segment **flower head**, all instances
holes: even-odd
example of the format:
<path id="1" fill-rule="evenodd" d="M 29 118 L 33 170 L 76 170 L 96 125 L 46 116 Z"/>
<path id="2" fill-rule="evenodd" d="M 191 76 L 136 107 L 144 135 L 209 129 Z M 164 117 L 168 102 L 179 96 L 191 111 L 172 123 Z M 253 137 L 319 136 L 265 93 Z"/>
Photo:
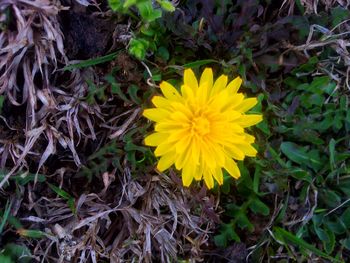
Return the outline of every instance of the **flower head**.
<path id="1" fill-rule="evenodd" d="M 247 156 L 255 156 L 258 151 L 251 145 L 254 141 L 254 137 L 245 132 L 244 128 L 257 124 L 262 120 L 262 115 L 245 113 L 257 104 L 257 98 L 245 98 L 243 94 L 237 92 L 243 80 L 239 76 L 228 83 L 228 76 L 222 75 L 214 82 L 211 68 L 206 68 L 202 74 L 198 82 L 192 70 L 187 68 L 184 73 L 184 81 L 180 92 L 165 80 L 159 85 L 164 96 L 154 96 L 152 102 L 156 108 L 145 109 L 143 115 L 156 123 L 154 128 L 155 132 L 145 138 L 145 144 L 149 146 L 155 146 L 155 156 L 160 157 L 157 167 L 159 171 L 164 171 L 174 164 L 177 170 L 182 170 L 182 180 L 184 186 L 189 186 L 193 180 L 204 180 L 209 189 L 214 186 L 214 178 L 221 186 L 223 182 L 223 168 L 233 177 L 240 178 L 240 172 L 235 160 L 242 160 Z"/>

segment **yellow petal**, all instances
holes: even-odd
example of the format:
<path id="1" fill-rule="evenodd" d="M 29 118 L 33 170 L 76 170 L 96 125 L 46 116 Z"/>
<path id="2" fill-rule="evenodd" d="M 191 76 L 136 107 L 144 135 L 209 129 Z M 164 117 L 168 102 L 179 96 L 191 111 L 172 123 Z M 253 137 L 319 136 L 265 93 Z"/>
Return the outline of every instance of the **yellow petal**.
<path id="1" fill-rule="evenodd" d="M 230 158 L 226 158 L 226 161 L 224 167 L 227 172 L 234 178 L 236 179 L 240 177 L 240 171 L 236 163 L 237 162 L 235 162 Z"/>
<path id="2" fill-rule="evenodd" d="M 181 170 L 184 166 L 190 159 L 190 154 L 191 154 L 189 150 L 187 150 L 184 152 L 176 154 L 176 158 L 175 165 L 176 169 Z"/>
<path id="3" fill-rule="evenodd" d="M 174 143 L 179 141 L 185 137 L 188 136 L 188 131 L 185 129 L 181 129 L 183 130 L 179 130 L 173 131 L 170 135 L 169 133 L 168 141 Z"/>
<path id="4" fill-rule="evenodd" d="M 199 103 L 201 103 L 198 105 L 204 105 L 208 98 L 209 84 L 207 83 L 203 83 L 205 84 L 200 85 L 198 89 L 197 88 L 196 98 Z"/>
<path id="5" fill-rule="evenodd" d="M 173 144 L 167 143 L 163 143 L 161 144 L 156 148 L 154 152 L 155 156 L 159 157 L 160 156 L 164 155 L 170 152 L 170 151 L 174 151 Z"/>
<path id="6" fill-rule="evenodd" d="M 250 144 L 255 142 L 255 137 L 246 133 L 244 134 L 245 138 L 244 141 Z"/>
<path id="7" fill-rule="evenodd" d="M 239 119 L 242 115 L 242 114 L 237 111 L 233 110 L 228 110 L 222 113 L 218 116 L 222 121 L 231 122 L 231 121 Z"/>
<path id="8" fill-rule="evenodd" d="M 249 99 L 244 99 L 240 104 L 234 107 L 237 111 L 241 112 L 245 112 L 249 110 L 254 107 L 257 103 L 258 102 L 256 98 L 247 98 Z"/>
<path id="9" fill-rule="evenodd" d="M 262 121 L 262 115 L 252 114 L 248 115 L 242 115 L 240 119 L 235 122 L 244 128 L 252 126 Z"/>
<path id="10" fill-rule="evenodd" d="M 176 153 L 180 153 L 179 154 L 183 153 L 188 150 L 189 146 L 191 142 L 191 138 L 190 136 L 186 136 L 180 140 L 176 143 Z"/>
<path id="11" fill-rule="evenodd" d="M 186 99 L 193 99 L 194 97 L 194 93 L 193 89 L 192 89 L 187 85 L 183 85 L 181 86 L 181 90 L 182 96 Z"/>
<path id="12" fill-rule="evenodd" d="M 226 75 L 221 75 L 215 82 L 212 89 L 211 94 L 211 96 L 215 95 L 219 93 L 223 90 L 224 90 L 227 84 L 228 78 Z"/>
<path id="13" fill-rule="evenodd" d="M 179 93 L 176 89 L 175 87 L 174 87 L 169 83 L 165 81 L 164 81 L 160 83 L 160 88 L 164 96 L 168 99 L 172 101 L 176 101 L 181 100 L 181 97 Z"/>
<path id="14" fill-rule="evenodd" d="M 171 108 L 171 106 L 170 101 L 163 97 L 159 96 L 154 96 L 152 99 L 152 103 L 158 108 L 163 108 L 167 109 Z"/>
<path id="15" fill-rule="evenodd" d="M 144 116 L 149 119 L 156 122 L 159 122 L 163 120 L 168 118 L 170 112 L 166 110 L 157 108 L 153 109 L 145 109 L 143 112 L 143 116 Z"/>
<path id="16" fill-rule="evenodd" d="M 181 123 L 169 122 L 160 122 L 162 123 L 157 123 L 155 126 L 155 131 L 160 132 L 164 132 L 171 133 L 177 131 L 181 129 L 183 129 L 183 125 Z"/>
<path id="17" fill-rule="evenodd" d="M 235 79 L 230 82 L 227 86 L 227 90 L 228 89 L 230 94 L 237 93 L 237 92 L 240 87 L 242 83 L 242 79 L 240 77 L 236 77 Z"/>
<path id="18" fill-rule="evenodd" d="M 223 183 L 223 175 L 221 167 L 216 167 L 213 172 L 213 175 L 215 179 L 218 183 L 220 185 L 224 184 Z"/>
<path id="19" fill-rule="evenodd" d="M 225 151 L 230 158 L 233 158 L 237 160 L 243 160 L 244 158 L 244 152 L 236 146 L 232 144 L 230 144 L 224 148 L 225 150 Z"/>
<path id="20" fill-rule="evenodd" d="M 191 117 L 192 116 L 192 112 L 191 111 L 188 107 L 188 106 L 182 103 L 178 102 L 172 102 L 171 105 L 175 110 L 184 114 L 188 117 Z"/>
<path id="21" fill-rule="evenodd" d="M 204 171 L 204 177 L 203 175 L 205 183 L 208 189 L 212 189 L 214 186 L 214 181 L 212 176 L 210 172 L 208 171 Z"/>
<path id="22" fill-rule="evenodd" d="M 202 143 L 201 146 L 202 154 L 203 158 L 203 162 L 210 168 L 215 168 L 216 164 L 217 165 L 216 161 L 215 156 L 213 156 L 208 147 L 206 144 L 207 143 Z"/>
<path id="23" fill-rule="evenodd" d="M 215 143 L 217 142 L 212 143 L 208 141 L 203 143 L 206 143 L 208 146 L 208 148 L 212 155 L 215 156 L 216 161 L 217 165 L 223 166 L 221 165 L 223 165 L 225 161 L 225 157 L 224 152 L 223 152 L 221 147 L 217 144 Z"/>
<path id="24" fill-rule="evenodd" d="M 225 111 L 230 109 L 235 110 L 241 112 L 243 112 L 237 109 L 235 109 L 241 104 L 244 99 L 244 98 L 243 94 L 239 93 L 236 94 L 230 97 L 222 106 L 221 109 L 223 111 Z"/>
<path id="25" fill-rule="evenodd" d="M 166 170 L 167 169 L 173 164 L 175 160 L 175 156 L 174 152 L 170 152 L 161 157 L 158 163 L 157 168 L 161 172 Z"/>
<path id="26" fill-rule="evenodd" d="M 200 148 L 199 143 L 197 139 L 198 138 L 194 138 L 193 137 L 191 146 L 192 152 L 192 160 L 194 165 L 199 165 L 200 155 Z"/>
<path id="27" fill-rule="evenodd" d="M 209 89 L 211 89 L 213 85 L 213 73 L 211 68 L 206 68 L 203 72 L 201 76 L 199 86 L 204 85 L 202 84 L 207 83 Z"/>
<path id="28" fill-rule="evenodd" d="M 194 92 L 198 87 L 198 83 L 196 77 L 194 73 L 191 69 L 186 69 L 184 72 L 184 84 L 191 88 Z"/>
<path id="29" fill-rule="evenodd" d="M 189 120 L 187 116 L 182 112 L 180 111 L 176 111 L 175 113 L 171 114 L 170 115 L 171 120 L 180 124 L 185 124 L 190 121 Z"/>
<path id="30" fill-rule="evenodd" d="M 202 161 L 201 162 L 200 160 L 199 165 L 197 165 L 196 170 L 194 176 L 195 180 L 199 181 L 200 180 L 201 180 L 203 175 L 204 169 L 204 165 Z"/>
<path id="31" fill-rule="evenodd" d="M 191 182 L 192 182 L 194 177 L 195 167 L 191 162 L 188 162 L 184 167 L 182 171 L 182 179 L 183 185 L 187 187 L 190 186 Z"/>
<path id="32" fill-rule="evenodd" d="M 242 150 L 246 156 L 253 157 L 255 157 L 257 153 L 257 151 L 252 145 L 248 144 L 242 144 L 244 143 L 240 144 L 239 145 L 240 150 Z"/>
<path id="33" fill-rule="evenodd" d="M 165 133 L 154 133 L 152 134 L 147 136 L 144 141 L 146 146 L 157 146 L 162 143 L 166 141 L 169 136 L 169 134 Z"/>

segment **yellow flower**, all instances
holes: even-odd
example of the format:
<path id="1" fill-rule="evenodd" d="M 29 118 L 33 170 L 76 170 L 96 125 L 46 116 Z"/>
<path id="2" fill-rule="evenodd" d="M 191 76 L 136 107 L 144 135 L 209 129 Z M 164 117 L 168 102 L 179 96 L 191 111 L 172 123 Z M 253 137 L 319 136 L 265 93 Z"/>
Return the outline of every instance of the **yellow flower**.
<path id="1" fill-rule="evenodd" d="M 245 113 L 257 104 L 257 98 L 244 98 L 243 94 L 237 92 L 243 80 L 239 76 L 227 84 L 228 80 L 227 76 L 221 75 L 214 83 L 212 69 L 206 68 L 198 82 L 192 70 L 187 68 L 184 73 L 184 82 L 179 93 L 172 85 L 165 81 L 160 84 L 160 88 L 164 96 L 154 96 L 152 102 L 156 108 L 145 109 L 143 115 L 156 123 L 154 128 L 155 132 L 145 138 L 145 144 L 149 146 L 156 146 L 155 155 L 160 158 L 157 167 L 158 171 L 164 171 L 174 164 L 177 170 L 182 170 L 182 180 L 184 186 L 189 186 L 193 180 L 204 180 L 209 189 L 213 188 L 215 179 L 219 185 L 223 184 L 223 168 L 233 177 L 240 178 L 240 172 L 235 160 L 243 160 L 245 156 L 256 156 L 257 150 L 251 145 L 254 141 L 254 137 L 244 132 L 244 128 L 257 124 L 262 120 L 262 115 Z"/>

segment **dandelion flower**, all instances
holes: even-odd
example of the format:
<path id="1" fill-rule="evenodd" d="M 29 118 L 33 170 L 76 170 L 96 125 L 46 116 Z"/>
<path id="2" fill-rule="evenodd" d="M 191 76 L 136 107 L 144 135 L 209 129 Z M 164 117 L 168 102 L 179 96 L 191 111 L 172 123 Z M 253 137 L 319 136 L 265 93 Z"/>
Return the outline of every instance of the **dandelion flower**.
<path id="1" fill-rule="evenodd" d="M 245 98 L 243 94 L 237 92 L 243 80 L 239 76 L 228 83 L 228 76 L 222 75 L 214 82 L 212 69 L 206 68 L 200 77 L 199 82 L 191 69 L 186 69 L 184 73 L 184 81 L 180 92 L 168 82 L 164 81 L 159 85 L 163 96 L 154 96 L 152 100 L 155 108 L 144 109 L 143 116 L 155 122 L 154 132 L 145 138 L 145 144 L 149 146 L 155 146 L 155 156 L 160 157 L 157 167 L 158 171 L 164 171 L 174 165 L 177 170 L 182 171 L 182 181 L 184 186 L 189 186 L 194 179 L 198 181 L 204 179 L 206 186 L 210 189 L 214 187 L 214 178 L 219 185 L 223 185 L 223 168 L 233 177 L 240 178 L 240 172 L 235 160 L 243 160 L 245 156 L 254 157 L 258 153 L 252 145 L 254 137 L 246 133 L 244 129 L 258 123 L 262 120 L 262 115 L 245 113 L 257 104 L 257 98 Z"/>

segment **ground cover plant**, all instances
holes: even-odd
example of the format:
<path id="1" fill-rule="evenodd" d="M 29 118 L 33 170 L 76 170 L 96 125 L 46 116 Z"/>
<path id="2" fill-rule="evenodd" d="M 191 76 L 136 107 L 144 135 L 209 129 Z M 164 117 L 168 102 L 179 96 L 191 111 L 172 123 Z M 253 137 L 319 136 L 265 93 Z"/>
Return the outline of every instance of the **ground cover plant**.
<path id="1" fill-rule="evenodd" d="M 221 1 L 197 0 L 188 1 L 148 0 L 32 0 L 2 0 L 0 7 L 0 262 L 333 262 L 348 262 L 350 258 L 350 151 L 349 66 L 350 2 L 342 0 L 327 1 L 299 0 L 282 1 L 254 0 Z M 182 121 L 185 126 L 190 115 L 192 126 L 183 134 L 176 134 L 176 123 Z M 187 133 L 198 140 L 186 148 Z M 190 154 L 195 165 L 185 161 Z M 177 114 L 170 126 L 167 119 Z M 239 100 L 248 102 L 235 108 Z M 218 96 L 215 90 L 223 90 L 222 97 Z M 213 140 L 203 143 L 208 136 Z"/>

